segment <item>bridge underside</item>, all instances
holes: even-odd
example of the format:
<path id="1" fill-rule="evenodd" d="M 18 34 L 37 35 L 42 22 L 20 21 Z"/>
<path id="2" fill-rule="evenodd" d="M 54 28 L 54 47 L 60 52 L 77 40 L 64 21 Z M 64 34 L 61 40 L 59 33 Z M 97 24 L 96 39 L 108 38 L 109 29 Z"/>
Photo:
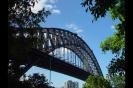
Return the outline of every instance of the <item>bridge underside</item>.
<path id="1" fill-rule="evenodd" d="M 36 63 L 32 65 L 34 65 L 35 66 L 47 69 L 58 72 L 69 75 L 70 76 L 77 78 L 81 80 L 85 80 L 90 74 L 90 73 L 83 70 L 79 68 L 74 66 L 71 64 L 70 64 L 58 59 L 58 58 L 53 57 L 47 54 L 42 53 L 44 52 L 38 51 L 33 51 L 33 54 L 31 55 L 33 55 L 31 59 L 31 62 L 33 58 L 36 59 L 40 60 Z M 50 59 L 51 61 L 51 66 L 50 63 Z"/>
<path id="2" fill-rule="evenodd" d="M 21 75 L 25 73 L 27 71 L 33 66 L 35 66 L 43 68 L 54 71 L 61 73 L 66 74 L 73 77 L 77 78 L 84 81 L 90 74 L 90 73 L 83 70 L 79 68 L 74 66 L 71 64 L 64 62 L 66 61 L 59 60 L 59 59 L 49 55 L 37 50 L 33 50 L 30 56 L 30 58 L 28 58 L 28 62 L 31 62 L 29 63 L 25 62 L 28 64 L 27 66 L 24 70 Z M 50 62 L 51 59 L 51 64 Z"/>

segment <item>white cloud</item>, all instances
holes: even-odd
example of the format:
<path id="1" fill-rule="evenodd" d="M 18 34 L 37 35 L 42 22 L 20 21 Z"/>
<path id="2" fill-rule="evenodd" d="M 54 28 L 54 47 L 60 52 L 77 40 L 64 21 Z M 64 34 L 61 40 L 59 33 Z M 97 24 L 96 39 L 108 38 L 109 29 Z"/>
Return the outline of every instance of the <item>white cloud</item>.
<path id="1" fill-rule="evenodd" d="M 74 30 L 78 28 L 77 27 L 75 24 L 69 24 L 65 26 L 69 29 L 73 28 Z"/>
<path id="2" fill-rule="evenodd" d="M 32 12 L 36 13 L 44 8 L 47 10 L 51 11 L 51 13 L 58 14 L 60 14 L 62 12 L 58 9 L 57 8 L 55 4 L 58 0 L 39 0 L 37 4 L 36 2 L 35 5 L 32 9 L 31 7 Z"/>
<path id="3" fill-rule="evenodd" d="M 72 23 L 65 26 L 67 29 L 72 29 L 74 32 L 79 33 L 83 32 L 84 31 L 75 24 Z"/>
<path id="4" fill-rule="evenodd" d="M 111 29 L 115 29 L 115 26 L 113 25 L 111 25 Z"/>
<path id="5" fill-rule="evenodd" d="M 84 31 L 80 29 L 78 29 L 77 28 L 76 33 L 80 33 Z"/>
<path id="6" fill-rule="evenodd" d="M 60 14 L 61 12 L 61 11 L 57 9 L 53 9 L 52 12 L 53 13 Z"/>
<path id="7" fill-rule="evenodd" d="M 53 6 L 49 4 L 48 4 L 44 6 L 46 10 L 50 10 L 53 9 Z"/>
<path id="8" fill-rule="evenodd" d="M 36 13 L 44 8 L 44 4 L 46 3 L 46 0 L 41 0 L 37 3 L 35 3 L 35 5 L 32 9 L 31 7 L 32 12 Z"/>
<path id="9" fill-rule="evenodd" d="M 49 2 L 53 4 L 57 2 L 59 0 L 49 0 Z"/>

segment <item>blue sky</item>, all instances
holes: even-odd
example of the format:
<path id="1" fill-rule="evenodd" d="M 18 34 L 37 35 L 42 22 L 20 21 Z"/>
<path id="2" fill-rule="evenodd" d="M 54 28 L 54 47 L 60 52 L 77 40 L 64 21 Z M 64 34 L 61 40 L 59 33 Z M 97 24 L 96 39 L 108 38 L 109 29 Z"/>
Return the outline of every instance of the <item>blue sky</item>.
<path id="1" fill-rule="evenodd" d="M 99 20 L 92 23 L 93 17 L 90 13 L 91 12 L 86 13 L 85 10 L 80 4 L 83 1 L 81 0 L 42 0 L 34 9 L 35 12 L 43 7 L 44 7 L 52 12 L 52 14 L 47 18 L 45 23 L 40 23 L 41 26 L 46 27 L 51 27 L 62 28 L 78 34 L 78 36 L 82 37 L 82 38 L 88 45 L 92 50 L 96 57 L 100 66 L 104 76 L 107 74 L 107 67 L 109 63 L 109 62 L 113 56 L 110 51 L 104 54 L 101 50 L 100 45 L 101 41 L 102 41 L 113 34 L 114 30 L 114 26 L 112 26 L 120 21 L 117 20 L 113 21 L 109 15 L 109 14 L 104 18 L 97 19 Z M 53 85 L 59 87 L 63 86 L 65 81 L 69 80 L 78 81 L 80 85 L 80 88 L 81 88 L 83 81 L 80 80 L 69 76 L 54 72 L 52 72 L 52 77 Z M 47 70 L 35 67 L 34 67 L 28 71 L 27 74 L 30 74 L 38 72 L 40 73 L 44 73 L 47 78 L 49 79 L 49 71 Z"/>

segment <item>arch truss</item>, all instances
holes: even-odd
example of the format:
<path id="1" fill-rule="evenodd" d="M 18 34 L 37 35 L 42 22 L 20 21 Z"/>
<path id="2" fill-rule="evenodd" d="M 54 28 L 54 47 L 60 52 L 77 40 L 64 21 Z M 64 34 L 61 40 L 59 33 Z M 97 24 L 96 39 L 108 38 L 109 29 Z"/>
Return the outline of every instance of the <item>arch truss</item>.
<path id="1" fill-rule="evenodd" d="M 71 32 L 67 30 L 65 30 L 58 28 L 41 28 L 39 29 L 35 28 L 31 30 L 37 30 L 35 31 L 37 32 L 33 32 L 32 37 L 36 38 L 36 41 L 33 41 L 33 48 L 37 49 L 43 52 L 53 56 L 56 57 L 60 58 L 59 59 L 69 63 L 83 70 L 88 72 L 93 75 L 102 75 L 102 73 L 100 67 L 94 54 L 87 44 L 76 34 Z M 25 31 L 24 32 L 24 36 L 27 37 L 31 36 L 29 32 Z M 26 29 L 22 29 L 20 30 L 24 30 Z M 17 34 L 15 35 L 20 35 L 18 34 Z M 32 29 L 28 29 L 30 30 Z"/>

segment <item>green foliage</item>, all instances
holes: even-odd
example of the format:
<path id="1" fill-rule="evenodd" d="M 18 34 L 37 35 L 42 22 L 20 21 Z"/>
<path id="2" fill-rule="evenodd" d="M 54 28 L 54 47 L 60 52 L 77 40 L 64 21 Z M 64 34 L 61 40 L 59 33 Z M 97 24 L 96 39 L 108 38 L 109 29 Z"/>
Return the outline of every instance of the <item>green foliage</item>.
<path id="1" fill-rule="evenodd" d="M 104 17 L 106 15 L 107 11 L 109 11 L 111 15 L 112 18 L 114 19 L 118 18 L 122 21 L 126 20 L 125 19 L 125 0 L 82 0 L 84 1 L 80 4 L 84 7 L 85 7 L 87 13 L 89 9 L 91 13 L 94 17 L 95 19 L 96 20 L 101 17 Z"/>
<path id="2" fill-rule="evenodd" d="M 122 35 L 118 34 L 121 32 L 117 32 L 119 33 L 114 33 L 113 36 L 109 37 L 105 40 L 106 41 L 101 42 L 100 48 L 101 47 L 103 52 L 105 52 L 109 50 L 111 50 L 113 54 L 114 53 L 120 52 L 120 50 L 125 48 L 125 39 Z"/>
<path id="3" fill-rule="evenodd" d="M 107 75 L 108 78 L 109 83 L 110 82 L 113 87 L 114 88 L 125 88 L 125 67 L 126 69 L 125 64 L 125 50 L 124 49 L 120 51 L 122 52 L 120 54 L 122 55 L 116 55 L 115 58 L 113 58 L 108 66 L 108 77 Z"/>
<path id="4" fill-rule="evenodd" d="M 41 74 L 35 73 L 31 76 L 32 75 L 28 76 L 28 78 L 27 80 L 25 76 L 24 81 L 22 81 L 23 84 L 28 83 L 31 85 L 31 88 L 55 88 L 51 86 L 50 86 L 48 82 L 48 81 L 43 74 L 39 75 Z"/>
<path id="5" fill-rule="evenodd" d="M 47 16 L 51 14 L 50 11 L 45 10 L 45 8 L 41 9 L 43 10 L 38 11 L 38 13 L 33 13 L 31 10 L 31 8 L 35 6 L 35 4 L 40 0 L 7 0 L 9 1 L 8 4 L 8 48 L 9 46 L 8 51 L 8 55 L 11 56 L 15 55 L 16 57 L 16 55 L 21 57 L 25 55 L 26 55 L 27 52 L 31 51 L 32 46 L 33 44 L 33 40 L 35 43 L 36 39 L 37 38 L 33 37 L 33 33 L 34 35 L 36 31 L 31 29 L 25 30 L 22 29 L 25 28 L 38 28 L 40 27 L 39 23 L 41 22 L 45 22 Z M 23 35 L 26 33 L 30 35 L 31 36 L 26 37 Z M 21 29 L 14 30 L 15 27 L 19 28 Z M 19 34 L 18 36 L 16 35 Z"/>
<path id="6" fill-rule="evenodd" d="M 22 81 L 18 80 L 17 80 L 14 78 L 10 76 L 10 78 L 8 80 L 8 88 L 55 88 L 51 86 L 50 86 L 47 79 L 46 79 L 44 75 L 41 75 L 37 73 L 34 73 L 33 76 L 24 76 Z"/>
<path id="7" fill-rule="evenodd" d="M 108 71 L 111 76 L 115 74 L 124 75 L 125 73 L 125 59 L 123 58 L 124 59 L 119 58 L 121 59 L 116 58 L 118 59 L 112 59 L 111 63 L 108 65 Z"/>
<path id="8" fill-rule="evenodd" d="M 21 81 L 18 79 L 22 73 L 23 68 L 20 68 L 21 63 L 22 63 L 20 58 L 24 58 L 29 51 L 30 53 L 32 46 L 33 48 L 33 40 L 34 42 L 36 41 L 36 37 L 32 37 L 34 36 L 32 35 L 36 33 L 36 30 L 33 30 L 31 29 L 36 27 L 36 28 L 40 27 L 39 23 L 41 22 L 45 22 L 46 17 L 51 14 L 50 13 L 50 12 L 45 10 L 45 8 L 44 8 L 37 13 L 33 13 L 31 10 L 32 6 L 33 8 L 35 4 L 36 3 L 40 0 L 8 0 L 8 56 L 9 60 L 8 73 L 8 88 L 52 88 L 48 83 L 45 77 L 46 76 L 35 74 L 33 76 L 29 76 L 29 79 L 27 80 Z M 22 29 L 25 28 L 31 28 L 27 30 Z M 28 37 L 25 37 L 25 34 L 28 34 Z M 19 28 L 21 29 L 14 29 L 15 27 Z"/>
<path id="9" fill-rule="evenodd" d="M 101 41 L 100 47 L 101 47 L 103 52 L 109 51 L 110 50 L 115 56 L 110 63 L 108 67 L 108 73 L 109 71 L 108 78 L 113 88 L 125 88 L 125 0 L 83 0 L 82 5 L 86 10 L 86 12 L 88 12 L 88 8 L 93 16 L 94 16 L 95 20 L 96 20 L 101 17 L 104 17 L 106 14 L 108 10 L 113 20 L 118 19 L 120 20 L 120 23 L 115 25 L 115 29 L 116 31 L 112 36 L 107 38 L 102 42 Z M 91 87 L 87 86 L 89 87 L 83 87 L 86 88 L 97 88 L 95 87 Z"/>
<path id="10" fill-rule="evenodd" d="M 125 20 L 125 0 L 116 0 L 117 3 L 113 6 L 114 7 L 109 8 L 109 11 L 111 15 L 112 19 L 117 19 L 117 17 L 120 21 L 124 22 Z"/>
<path id="11" fill-rule="evenodd" d="M 95 20 L 96 20 L 101 17 L 104 17 L 106 15 L 107 11 L 109 11 L 112 18 L 113 19 L 119 19 L 121 22 L 119 24 L 115 25 L 115 29 L 118 31 L 114 33 L 113 36 L 112 36 L 108 38 L 104 41 L 101 43 L 101 47 L 104 52 L 110 50 L 113 52 L 111 53 L 116 53 L 122 49 L 125 48 L 125 0 L 83 0 L 82 5 L 82 6 L 86 8 L 86 12 L 88 12 L 88 8 L 93 16 L 94 16 Z"/>
<path id="12" fill-rule="evenodd" d="M 48 82 L 48 81 L 44 75 L 41 75 L 37 73 L 32 74 L 34 75 L 28 75 L 30 76 L 23 75 L 23 76 L 20 82 L 20 79 L 18 79 L 18 75 L 20 74 L 22 68 L 20 68 L 20 64 L 14 60 L 13 62 L 13 60 L 9 60 L 8 69 L 8 88 L 55 88 L 51 86 L 50 86 Z"/>
<path id="13" fill-rule="evenodd" d="M 33 27 L 39 27 L 41 26 L 37 23 L 44 22 L 45 22 L 46 17 L 50 14 L 50 12 L 45 10 L 45 8 L 44 8 L 37 13 L 33 13 L 31 10 L 32 6 L 33 8 L 36 2 L 37 4 L 38 0 L 7 0 L 9 1 L 8 4 L 8 26 L 13 26 L 22 27 L 20 28 L 24 27 L 28 28 Z"/>
<path id="14" fill-rule="evenodd" d="M 110 83 L 105 79 L 103 78 L 105 77 L 97 76 L 91 76 L 93 75 L 89 76 L 83 85 L 83 88 L 111 88 Z"/>
<path id="15" fill-rule="evenodd" d="M 125 75 L 118 75 L 116 74 L 112 76 L 108 76 L 107 74 L 107 80 L 109 81 L 113 88 L 125 88 Z"/>
<path id="16" fill-rule="evenodd" d="M 95 19 L 96 20 L 101 17 L 103 17 L 107 14 L 105 13 L 110 9 L 108 8 L 112 8 L 116 3 L 116 0 L 82 0 L 84 1 L 80 4 L 84 7 L 85 7 L 87 13 L 89 9 L 91 13 L 93 15 Z"/>
<path id="17" fill-rule="evenodd" d="M 119 60 L 120 58 L 121 59 L 121 57 L 122 57 L 126 58 L 123 56 L 126 55 L 121 53 L 125 50 L 125 0 L 83 0 L 82 5 L 82 6 L 86 8 L 86 12 L 88 12 L 88 8 L 89 9 L 91 13 L 94 17 L 96 20 L 101 17 L 104 17 L 106 15 L 107 11 L 109 11 L 112 18 L 113 19 L 119 19 L 120 21 L 120 23 L 115 25 L 115 28 L 116 32 L 110 37 L 109 37 L 102 42 L 101 41 L 100 47 L 101 47 L 103 52 L 109 51 L 109 50 L 114 54 L 116 55 L 115 59 L 117 59 L 119 59 L 114 62 L 113 60 L 109 66 L 109 68 L 115 67 L 120 67 L 124 66 L 123 60 L 125 59 Z M 117 64 L 119 65 L 120 62 L 121 61 L 122 64 L 120 64 L 122 66 L 118 66 L 117 65 Z M 119 68 L 115 68 L 117 69 Z"/>

